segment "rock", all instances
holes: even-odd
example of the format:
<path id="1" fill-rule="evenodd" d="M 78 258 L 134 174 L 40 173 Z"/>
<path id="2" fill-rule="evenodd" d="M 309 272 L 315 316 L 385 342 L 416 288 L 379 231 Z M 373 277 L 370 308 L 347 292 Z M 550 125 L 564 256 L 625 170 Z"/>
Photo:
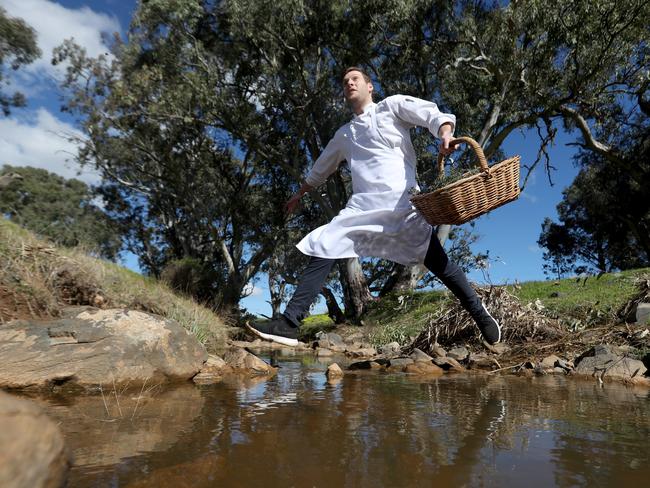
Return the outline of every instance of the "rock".
<path id="1" fill-rule="evenodd" d="M 446 351 L 437 343 L 434 343 L 432 347 L 431 348 L 431 352 L 434 357 L 446 357 L 447 355 Z"/>
<path id="2" fill-rule="evenodd" d="M 558 356 L 554 355 L 550 355 L 546 357 L 539 363 L 542 368 L 546 369 L 550 369 L 554 368 L 560 359 Z"/>
<path id="3" fill-rule="evenodd" d="M 445 371 L 464 371 L 464 369 L 457 360 L 451 357 L 433 357 L 433 363 L 441 368 Z"/>
<path id="4" fill-rule="evenodd" d="M 558 374 L 567 374 L 567 372 L 564 368 L 557 366 L 552 369 L 552 371 L 553 373 Z"/>
<path id="5" fill-rule="evenodd" d="M 342 370 L 338 364 L 336 363 L 332 363 L 334 364 L 329 365 L 326 372 L 326 375 L 328 379 L 335 378 L 339 378 L 343 376 L 344 374 Z"/>
<path id="6" fill-rule="evenodd" d="M 500 355 L 504 354 L 510 350 L 510 347 L 506 344 L 502 342 L 492 345 L 490 345 L 485 342 L 484 341 L 484 345 L 492 352 L 498 355 Z"/>
<path id="7" fill-rule="evenodd" d="M 447 357 L 461 361 L 465 360 L 469 355 L 469 351 L 465 347 L 461 346 L 462 347 L 457 347 L 453 348 L 447 352 Z"/>
<path id="8" fill-rule="evenodd" d="M 556 363 L 556 367 L 559 367 L 568 372 L 568 371 L 572 371 L 574 368 L 573 362 L 565 360 L 560 358 L 561 359 L 558 359 Z"/>
<path id="9" fill-rule="evenodd" d="M 0 485 L 4 488 L 22 488 L 59 487 L 64 486 L 71 463 L 71 456 L 64 443 L 64 438 L 60 429 L 45 413 L 42 408 L 33 402 L 0 391 Z"/>
<path id="10" fill-rule="evenodd" d="M 384 355 L 399 354 L 401 351 L 401 345 L 397 342 L 392 342 L 390 343 L 379 347 L 378 351 L 379 353 Z"/>
<path id="11" fill-rule="evenodd" d="M 425 375 L 438 375 L 443 374 L 443 369 L 436 365 L 431 362 L 418 361 L 412 364 L 407 364 L 403 369 L 403 371 L 410 374 Z"/>
<path id="12" fill-rule="evenodd" d="M 201 369 L 199 373 L 192 378 L 193 382 L 200 384 L 212 384 L 220 381 L 225 373 L 232 371 L 232 370 L 223 359 L 217 356 L 210 354 L 206 362 Z"/>
<path id="13" fill-rule="evenodd" d="M 574 372 L 576 375 L 587 376 L 594 376 L 604 379 L 608 378 L 613 379 L 625 379 L 629 380 L 638 376 L 642 376 L 646 373 L 647 369 L 641 361 L 615 354 L 610 346 L 602 345 L 594 347 L 578 358 Z"/>
<path id="14" fill-rule="evenodd" d="M 494 360 L 483 353 L 471 353 L 468 359 L 470 369 L 484 369 L 491 370 L 497 367 Z"/>
<path id="15" fill-rule="evenodd" d="M 320 332 L 317 337 L 316 345 L 320 348 L 326 348 L 332 350 L 336 352 L 344 352 L 346 349 L 346 345 L 341 336 L 337 334 L 333 333 L 326 333 Z"/>
<path id="16" fill-rule="evenodd" d="M 334 351 L 321 347 L 319 347 L 316 351 L 317 358 L 318 357 L 329 357 L 334 355 Z"/>
<path id="17" fill-rule="evenodd" d="M 410 358 L 396 358 L 389 361 L 388 370 L 391 371 L 403 371 L 406 366 L 410 364 L 414 364 L 414 361 Z"/>
<path id="18" fill-rule="evenodd" d="M 355 358 L 368 357 L 372 357 L 377 355 L 376 349 L 369 347 L 359 347 L 361 348 L 350 350 L 348 349 L 346 352 L 349 356 Z"/>
<path id="19" fill-rule="evenodd" d="M 636 323 L 642 325 L 646 325 L 650 324 L 650 303 L 639 303 L 636 308 L 636 313 L 635 315 L 636 319 Z"/>
<path id="20" fill-rule="evenodd" d="M 357 341 L 363 341 L 365 336 L 362 332 L 358 332 L 351 334 L 347 337 L 345 342 L 349 344 L 353 344 Z"/>
<path id="21" fill-rule="evenodd" d="M 148 381 L 162 382 L 174 379 L 187 380 L 195 376 L 207 359 L 206 351 L 196 338 L 174 321 L 143 312 L 113 309 L 99 310 L 86 308 L 68 318 L 45 322 L 13 321 L 0 328 L 0 386 L 15 388 L 34 387 L 46 387 L 68 383 L 88 388 L 100 385 L 138 385 Z"/>
<path id="22" fill-rule="evenodd" d="M 432 359 L 433 358 L 419 349 L 415 348 L 413 351 L 409 356 L 414 362 L 424 362 L 431 363 Z"/>
<path id="23" fill-rule="evenodd" d="M 264 375 L 273 374 L 277 371 L 267 363 L 253 354 L 241 348 L 235 347 L 231 347 L 224 355 L 224 361 L 236 372 L 258 374 Z"/>
<path id="24" fill-rule="evenodd" d="M 348 368 L 350 370 L 374 370 L 383 369 L 383 365 L 377 361 L 360 361 L 351 364 Z"/>

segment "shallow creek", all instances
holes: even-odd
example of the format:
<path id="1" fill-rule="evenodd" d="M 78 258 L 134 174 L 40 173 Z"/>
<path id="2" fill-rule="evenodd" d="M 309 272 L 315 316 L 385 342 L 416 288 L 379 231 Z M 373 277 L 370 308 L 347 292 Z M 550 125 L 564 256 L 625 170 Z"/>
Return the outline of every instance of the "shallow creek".
<path id="1" fill-rule="evenodd" d="M 555 376 L 532 378 L 492 375 L 449 374 L 427 379 L 405 375 L 370 372 L 349 373 L 339 382 L 329 383 L 324 374 L 327 364 L 309 355 L 261 355 L 280 366 L 278 374 L 271 379 L 255 378 L 205 386 L 183 385 L 165 388 L 149 384 L 141 391 L 105 391 L 99 396 L 61 396 L 38 400 L 61 426 L 76 461 L 69 479 L 69 487 L 314 487 L 521 486 L 644 486 L 650 478 L 650 391 Z"/>

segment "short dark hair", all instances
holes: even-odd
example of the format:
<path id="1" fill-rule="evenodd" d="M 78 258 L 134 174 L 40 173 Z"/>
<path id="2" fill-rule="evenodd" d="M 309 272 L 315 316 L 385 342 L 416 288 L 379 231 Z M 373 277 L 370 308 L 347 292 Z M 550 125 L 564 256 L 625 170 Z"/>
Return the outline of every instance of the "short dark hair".
<path id="1" fill-rule="evenodd" d="M 357 71 L 361 73 L 366 83 L 371 83 L 371 79 L 370 77 L 365 70 L 359 67 L 355 66 L 351 66 L 351 67 L 346 68 L 341 77 L 341 83 L 345 77 L 349 72 L 353 71 Z"/>

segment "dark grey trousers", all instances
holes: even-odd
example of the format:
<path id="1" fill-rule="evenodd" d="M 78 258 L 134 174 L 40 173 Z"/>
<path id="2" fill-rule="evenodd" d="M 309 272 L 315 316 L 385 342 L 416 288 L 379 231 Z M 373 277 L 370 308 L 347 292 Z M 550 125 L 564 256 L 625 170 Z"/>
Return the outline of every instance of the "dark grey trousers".
<path id="1" fill-rule="evenodd" d="M 433 232 L 423 264 L 460 300 L 462 306 L 473 316 L 479 312 L 482 308 L 480 299 L 469 283 L 463 271 L 454 263 L 449 260 L 447 255 L 440 243 L 435 232 Z M 294 325 L 299 326 L 301 322 L 308 314 L 310 307 L 320 292 L 335 261 L 334 259 L 311 257 L 310 262 L 303 272 L 297 287 L 284 312 L 284 316 Z"/>

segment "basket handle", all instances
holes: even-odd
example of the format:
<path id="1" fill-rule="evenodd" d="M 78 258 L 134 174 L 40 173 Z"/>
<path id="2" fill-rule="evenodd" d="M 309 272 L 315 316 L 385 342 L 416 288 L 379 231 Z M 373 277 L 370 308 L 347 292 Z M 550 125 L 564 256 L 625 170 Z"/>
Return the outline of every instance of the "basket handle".
<path id="1" fill-rule="evenodd" d="M 461 136 L 450 141 L 449 146 L 454 146 L 464 142 L 471 146 L 476 154 L 481 171 L 485 173 L 489 176 L 490 172 L 484 153 L 482 149 L 478 143 L 473 139 L 469 137 L 465 136 Z M 438 163 L 439 175 L 443 175 L 444 169 L 444 156 L 441 152 L 438 156 Z"/>

